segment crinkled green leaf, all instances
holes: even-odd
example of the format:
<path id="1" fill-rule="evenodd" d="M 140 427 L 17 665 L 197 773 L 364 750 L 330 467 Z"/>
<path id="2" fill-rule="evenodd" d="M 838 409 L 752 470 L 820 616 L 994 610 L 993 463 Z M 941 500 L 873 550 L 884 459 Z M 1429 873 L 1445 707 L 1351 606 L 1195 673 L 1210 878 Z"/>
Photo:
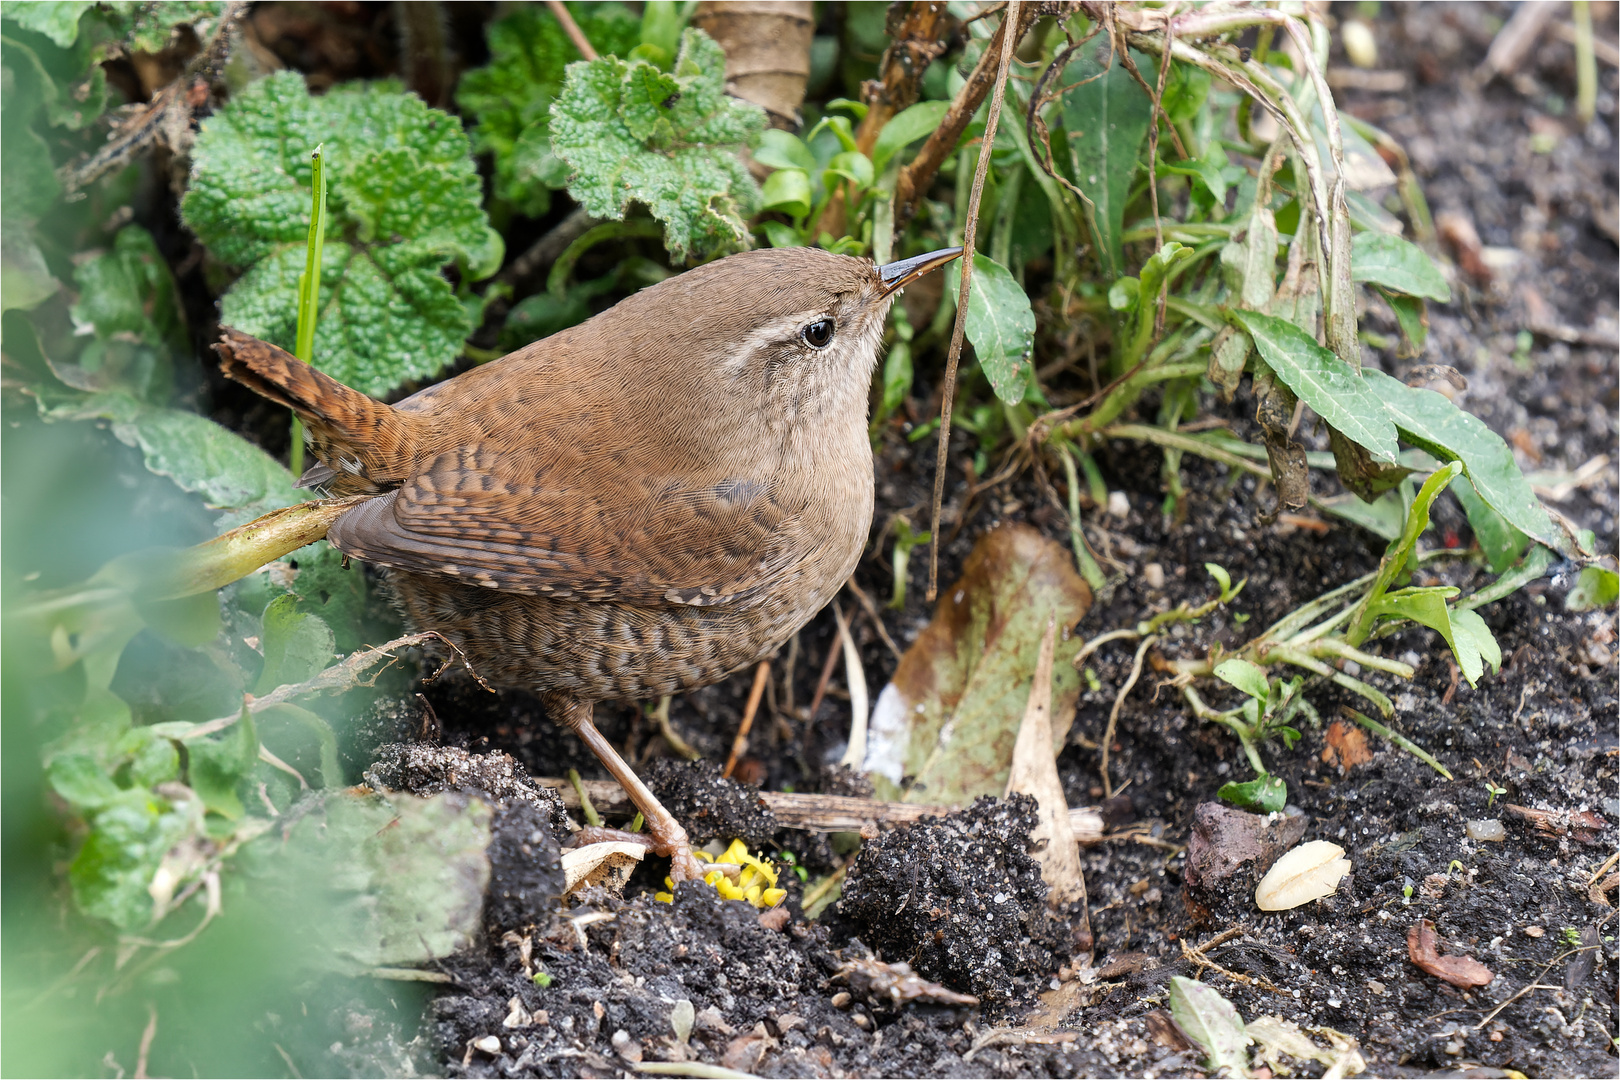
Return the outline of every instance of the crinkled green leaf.
<path id="1" fill-rule="evenodd" d="M 1274 813 L 1284 809 L 1287 801 L 1287 784 L 1281 778 L 1267 773 L 1247 782 L 1227 782 L 1218 789 L 1217 797 L 1237 807 L 1262 813 Z"/>
<path id="2" fill-rule="evenodd" d="M 63 49 L 72 46 L 78 38 L 80 18 L 85 11 L 95 6 L 94 0 L 5 0 L 0 6 L 0 15 L 26 29 L 42 34 Z"/>
<path id="3" fill-rule="evenodd" d="M 1394 463 L 1397 451 L 1395 423 L 1365 379 L 1293 323 L 1253 311 L 1234 311 L 1231 316 L 1250 334 L 1261 356 L 1292 392 L 1334 428 L 1364 448 L 1377 460 Z"/>
<path id="4" fill-rule="evenodd" d="M 204 124 L 193 152 L 192 183 L 181 205 L 184 220 L 221 261 L 247 269 L 222 300 L 223 322 L 290 349 L 295 345 L 297 281 L 304 267 L 311 200 L 309 154 L 318 143 L 326 147 L 329 216 L 322 260 L 320 318 L 315 340 L 314 365 L 360 391 L 380 397 L 407 381 L 433 377 L 455 358 L 473 322 L 440 270 L 448 263 L 460 260 L 470 276 L 492 273 L 500 261 L 500 241 L 481 208 L 482 187 L 458 121 L 390 83 L 348 84 L 311 98 L 297 72 L 280 72 L 250 85 Z"/>
<path id="5" fill-rule="evenodd" d="M 520 5 L 487 28 L 490 62 L 463 75 L 456 93 L 457 104 L 474 123 L 469 132 L 474 150 L 494 155 L 494 194 L 524 214 L 538 217 L 548 209 L 551 188 L 563 185 L 541 174 L 543 160 L 550 155 L 550 108 L 562 88 L 566 65 L 582 57 L 551 13 L 540 5 Z M 601 55 L 626 56 L 639 40 L 640 22 L 620 4 L 601 4 L 586 12 L 575 12 L 582 31 Z"/>
<path id="6" fill-rule="evenodd" d="M 865 767 L 888 794 L 913 802 L 965 804 L 978 795 L 1004 793 L 1048 618 L 1057 618 L 1060 651 L 1068 630 L 1085 614 L 1091 598 L 1068 550 L 1025 525 L 1000 527 L 980 538 L 964 565 L 963 578 L 941 592 L 934 617 L 905 654 L 872 711 Z M 1070 664 L 1058 663 L 1053 672 L 1052 716 L 1071 716 L 1079 695 L 1080 674 Z M 912 786 L 900 792 L 902 777 L 913 777 Z"/>
<path id="7" fill-rule="evenodd" d="M 68 875 L 78 908 L 89 917 L 106 920 L 123 931 L 143 927 L 152 916 L 153 902 L 149 887 L 156 870 L 170 848 L 194 829 L 192 814 L 144 791 L 128 791 L 115 803 L 99 811 L 92 820 L 90 832 L 69 867 Z"/>
<path id="8" fill-rule="evenodd" d="M 1136 172 L 1139 155 L 1151 122 L 1152 106 L 1146 94 L 1112 52 L 1106 39 L 1093 39 L 1063 76 L 1072 86 L 1063 94 L 1063 115 L 1076 183 L 1092 202 L 1104 260 L 1114 278 L 1125 272 L 1121 240 L 1126 204 Z M 1131 54 L 1143 77 L 1151 83 L 1157 71 L 1151 59 L 1133 50 Z"/>
<path id="9" fill-rule="evenodd" d="M 873 147 L 872 162 L 876 172 L 881 173 L 892 157 L 913 143 L 926 137 L 939 127 L 950 104 L 944 101 L 924 101 L 912 105 L 895 115 L 883 126 Z"/>
<path id="10" fill-rule="evenodd" d="M 1169 1002 L 1171 1015 L 1176 1027 L 1205 1054 L 1205 1067 L 1213 1071 L 1227 1070 L 1227 1076 L 1240 1078 L 1248 1076 L 1248 1038 L 1243 1020 L 1233 1005 L 1216 990 L 1206 984 L 1180 976 L 1170 979 Z"/>
<path id="11" fill-rule="evenodd" d="M 102 0 L 101 8 L 107 12 L 109 24 L 128 50 L 134 52 L 159 52 L 169 45 L 177 28 L 183 25 L 192 25 L 200 39 L 207 40 L 225 7 L 223 0 L 166 0 L 156 3 L 145 0 Z"/>
<path id="12" fill-rule="evenodd" d="M 665 227 L 665 245 L 676 260 L 748 246 L 750 236 L 745 222 L 760 206 L 760 192 L 736 152 L 760 134 L 765 124 L 764 110 L 724 94 L 725 54 L 706 34 L 692 28 L 683 33 L 681 50 L 672 76 L 665 76 L 645 60 L 624 61 L 611 57 L 569 66 L 563 91 L 552 110 L 553 150 L 570 165 L 569 192 L 591 215 L 621 220 L 632 201 L 643 203 Z M 674 91 L 656 96 L 670 85 Z"/>
<path id="13" fill-rule="evenodd" d="M 261 695 L 281 686 L 303 682 L 317 674 L 331 661 L 334 653 L 333 632 L 318 616 L 298 609 L 298 599 L 289 593 L 274 600 L 265 609 L 262 619 L 261 647 L 264 655 L 264 666 L 254 692 Z"/>
<path id="14" fill-rule="evenodd" d="M 1035 321 L 1028 296 L 1006 268 L 986 255 L 976 254 L 964 332 L 997 397 L 1014 405 L 1023 400 L 1031 375 Z M 960 288 L 960 269 L 954 261 L 947 269 L 946 290 L 955 296 Z"/>
<path id="15" fill-rule="evenodd" d="M 1565 606 L 1566 611 L 1580 612 L 1613 606 L 1620 597 L 1620 574 L 1601 566 L 1589 565 L 1582 569 L 1575 584 L 1566 595 Z"/>
<path id="16" fill-rule="evenodd" d="M 85 40 L 71 48 L 57 49 L 39 39 L 25 40 L 11 34 L 0 35 L 0 48 L 7 73 L 4 100 L 6 137 L 9 157 L 12 136 L 38 120 L 71 131 L 81 131 L 99 117 L 106 107 L 106 75 L 90 45 Z M 50 195 L 7 187 L 7 197 L 46 203 L 55 191 L 54 181 L 50 186 Z M 52 163 L 48 152 L 41 161 L 24 163 L 29 168 L 49 167 Z"/>
<path id="17" fill-rule="evenodd" d="M 1435 391 L 1412 387 L 1370 368 L 1363 373 L 1363 379 L 1391 416 L 1403 439 L 1446 462 L 1459 461 L 1478 494 L 1510 524 L 1528 536 L 1557 549 L 1567 546 L 1561 536 L 1555 536 L 1550 518 L 1519 469 L 1509 446 L 1480 420 Z"/>
<path id="18" fill-rule="evenodd" d="M 1359 233 L 1352 239 L 1352 280 L 1384 286 L 1396 292 L 1446 302 L 1451 299 L 1450 289 L 1440 271 L 1422 250 L 1402 238 L 1385 233 L 1368 231 Z"/>

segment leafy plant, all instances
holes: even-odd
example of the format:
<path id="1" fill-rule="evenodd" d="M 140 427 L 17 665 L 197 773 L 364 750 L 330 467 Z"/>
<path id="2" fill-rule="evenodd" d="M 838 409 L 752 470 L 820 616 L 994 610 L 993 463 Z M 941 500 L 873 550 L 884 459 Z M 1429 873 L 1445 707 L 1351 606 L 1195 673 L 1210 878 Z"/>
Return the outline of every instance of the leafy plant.
<path id="1" fill-rule="evenodd" d="M 323 144 L 331 167 L 330 217 L 321 258 L 321 325 L 314 343 L 315 366 L 360 391 L 381 397 L 406 381 L 434 376 L 453 360 L 478 320 L 479 305 L 465 303 L 440 270 L 453 262 L 465 280 L 480 280 L 498 270 L 505 249 L 482 209 L 480 185 L 460 123 L 390 83 L 346 85 L 314 98 L 296 72 L 281 72 L 251 84 L 205 124 L 195 146 L 193 178 L 181 205 L 183 218 L 219 261 L 245 270 L 221 300 L 221 318 L 228 325 L 292 349 L 295 343 L 298 280 L 304 271 L 312 171 L 309 152 Z"/>
<path id="2" fill-rule="evenodd" d="M 735 152 L 758 137 L 766 124 L 763 110 L 725 95 L 723 77 L 726 58 L 714 41 L 697 29 L 682 33 L 680 49 L 670 74 L 645 59 L 622 60 L 611 56 L 569 67 L 561 95 L 551 110 L 552 149 L 571 168 L 567 191 L 590 215 L 621 220 L 632 202 L 641 202 L 664 227 L 665 245 L 675 261 L 749 246 L 747 219 L 759 210 L 760 192 Z"/>

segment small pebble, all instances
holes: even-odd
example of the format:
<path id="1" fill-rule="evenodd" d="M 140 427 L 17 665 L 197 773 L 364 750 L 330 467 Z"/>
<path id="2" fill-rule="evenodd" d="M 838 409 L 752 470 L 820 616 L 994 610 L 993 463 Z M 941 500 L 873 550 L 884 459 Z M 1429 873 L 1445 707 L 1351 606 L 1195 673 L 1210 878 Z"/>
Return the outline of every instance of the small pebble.
<path id="1" fill-rule="evenodd" d="M 1523 933 L 1527 936 L 1533 938 L 1539 938 L 1543 936 L 1545 932 L 1544 928 L 1536 925 L 1530 925 L 1523 928 Z"/>
<path id="2" fill-rule="evenodd" d="M 856 1013 L 853 1017 L 853 1021 L 857 1027 L 864 1031 L 869 1030 L 872 1023 L 869 1017 L 864 1013 Z"/>
<path id="3" fill-rule="evenodd" d="M 1368 979 L 1365 984 L 1369 992 L 1382 996 L 1386 994 L 1386 988 L 1383 983 L 1376 980 Z"/>
<path id="4" fill-rule="evenodd" d="M 1506 837 L 1505 827 L 1500 820 L 1492 819 L 1468 821 L 1466 825 L 1466 834 L 1469 839 L 1478 841 L 1503 842 Z"/>
<path id="5" fill-rule="evenodd" d="M 502 1047 L 499 1038 L 493 1035 L 486 1035 L 473 1040 L 473 1047 L 481 1052 L 493 1056 L 497 1056 L 501 1053 Z"/>
<path id="6" fill-rule="evenodd" d="M 1158 563 L 1148 563 L 1143 568 L 1143 580 L 1148 587 L 1156 590 L 1164 588 L 1165 576 L 1162 565 Z"/>
<path id="7" fill-rule="evenodd" d="M 1115 518 L 1124 519 L 1128 517 L 1130 512 L 1129 500 L 1123 491 L 1109 492 L 1107 507 L 1107 512 Z"/>
<path id="8" fill-rule="evenodd" d="M 844 1009 L 848 1007 L 852 999 L 851 993 L 845 991 L 839 991 L 832 996 L 831 1003 L 834 1008 L 840 1009 Z"/>

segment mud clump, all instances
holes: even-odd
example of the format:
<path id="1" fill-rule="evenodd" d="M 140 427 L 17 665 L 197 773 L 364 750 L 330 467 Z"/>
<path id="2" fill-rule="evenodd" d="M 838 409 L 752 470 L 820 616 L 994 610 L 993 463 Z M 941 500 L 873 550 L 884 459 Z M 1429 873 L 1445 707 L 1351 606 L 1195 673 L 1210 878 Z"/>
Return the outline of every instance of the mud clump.
<path id="1" fill-rule="evenodd" d="M 1018 794 L 1004 801 L 982 797 L 964 811 L 897 829 L 866 845 L 849 874 L 838 912 L 883 959 L 907 961 L 922 976 L 979 997 L 991 1017 L 1018 1002 L 1034 999 L 1046 977 L 1070 960 L 1071 926 L 1047 912 L 1047 891 L 1038 862 L 1027 852 L 1028 837 L 1038 818 L 1035 800 Z"/>
<path id="2" fill-rule="evenodd" d="M 377 789 L 406 791 L 424 797 L 448 790 L 482 794 L 501 810 L 521 803 L 530 806 L 554 834 L 553 845 L 567 841 L 572 831 L 565 807 L 555 792 L 535 783 L 516 760 L 500 750 L 476 755 L 458 747 L 410 743 L 394 743 L 378 747 L 375 762 L 363 773 L 367 783 Z"/>
<path id="3" fill-rule="evenodd" d="M 1264 874 L 1284 854 L 1299 843 L 1306 831 L 1307 821 L 1303 816 L 1272 817 L 1252 814 L 1207 801 L 1196 808 L 1184 875 L 1186 905 L 1196 924 L 1207 923 L 1213 915 L 1234 916 L 1252 911 L 1255 888 Z"/>
<path id="4" fill-rule="evenodd" d="M 680 763 L 667 759 L 658 759 L 644 772 L 645 780 L 654 793 L 687 830 L 694 843 L 701 844 L 717 839 L 725 841 L 740 839 L 757 851 L 770 846 L 780 825 L 776 817 L 759 796 L 759 788 L 721 777 L 718 764 L 707 760 Z"/>

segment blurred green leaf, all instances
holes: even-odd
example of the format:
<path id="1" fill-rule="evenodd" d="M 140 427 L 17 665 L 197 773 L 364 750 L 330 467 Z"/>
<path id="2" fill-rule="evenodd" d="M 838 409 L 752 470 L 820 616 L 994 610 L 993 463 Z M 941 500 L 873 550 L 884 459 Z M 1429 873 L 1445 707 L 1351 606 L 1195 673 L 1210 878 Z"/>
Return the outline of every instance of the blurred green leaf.
<path id="1" fill-rule="evenodd" d="M 106 14 L 109 26 L 120 37 L 125 48 L 132 52 L 158 53 L 170 44 L 177 29 L 185 24 L 193 27 L 200 40 L 208 39 L 225 7 L 223 0 L 165 0 L 161 3 L 153 3 L 146 0 L 102 0 L 100 7 Z"/>
<path id="2" fill-rule="evenodd" d="M 1399 237 L 1380 232 L 1357 233 L 1352 240 L 1352 280 L 1383 286 L 1397 292 L 1447 303 L 1451 298 L 1450 288 L 1440 271 L 1421 249 Z"/>
<path id="3" fill-rule="evenodd" d="M 1035 321 L 1028 296 L 1006 268 L 983 254 L 976 254 L 965 326 L 966 336 L 997 397 L 1004 402 L 1016 404 L 1023 400 L 1031 376 Z M 947 269 L 946 290 L 954 296 L 960 288 L 960 268 L 954 261 Z"/>
<path id="4" fill-rule="evenodd" d="M 331 630 L 318 616 L 299 610 L 297 597 L 284 595 L 270 602 L 263 613 L 261 637 L 264 665 L 254 693 L 261 696 L 280 686 L 304 682 L 318 673 L 330 662 L 334 654 L 334 638 Z"/>
<path id="5" fill-rule="evenodd" d="M 315 343 L 315 366 L 363 393 L 381 397 L 405 381 L 433 377 L 455 358 L 473 325 L 440 268 L 459 260 L 469 278 L 487 277 L 500 266 L 502 243 L 482 211 L 482 187 L 458 121 L 390 83 L 348 84 L 312 98 L 298 73 L 282 71 L 251 84 L 204 124 L 194 149 L 191 185 L 181 204 L 185 222 L 221 261 L 247 269 L 220 302 L 223 322 L 290 349 L 295 345 L 298 280 L 304 269 L 310 209 L 311 151 L 324 142 L 329 186 L 329 218 L 322 260 L 320 318 Z"/>
<path id="6" fill-rule="evenodd" d="M 1151 101 L 1111 51 L 1106 40 L 1090 42 L 1063 76 L 1072 86 L 1063 94 L 1063 115 L 1076 183 L 1094 205 L 1096 226 L 1109 276 L 1118 277 L 1125 271 L 1121 241 L 1125 209 L 1152 114 Z M 1150 58 L 1133 50 L 1131 54 L 1143 76 L 1151 83 L 1156 77 L 1156 68 Z"/>
<path id="7" fill-rule="evenodd" d="M 48 765 L 47 778 L 53 789 L 58 795 L 76 808 L 94 810 L 116 801 L 123 795 L 123 790 L 110 778 L 97 758 L 85 753 L 68 753 L 54 757 Z"/>
<path id="8" fill-rule="evenodd" d="M 219 737 L 205 737 L 186 744 L 189 756 L 187 774 L 189 785 L 197 794 L 207 809 L 232 820 L 242 817 L 245 811 L 238 790 L 239 784 L 249 777 L 258 761 L 259 744 L 252 712 L 243 706 L 238 720 Z"/>
<path id="9" fill-rule="evenodd" d="M 789 132 L 768 128 L 762 133 L 758 146 L 753 152 L 756 161 L 775 169 L 798 169 L 808 173 L 816 171 L 819 164 L 803 141 Z"/>
<path id="10" fill-rule="evenodd" d="M 1408 352 L 1413 356 L 1420 355 L 1426 344 L 1428 332 L 1428 321 L 1425 301 L 1420 297 L 1389 291 L 1380 287 L 1380 292 L 1389 304 L 1396 317 L 1400 331 L 1408 346 Z"/>
<path id="11" fill-rule="evenodd" d="M 67 872 L 78 908 L 91 918 L 103 919 L 122 930 L 136 930 L 150 921 L 154 901 L 148 887 L 164 857 L 174 845 L 193 832 L 197 824 L 191 803 L 174 804 L 142 790 L 126 792 L 119 800 L 96 813 L 90 823 L 90 830 Z"/>
<path id="12" fill-rule="evenodd" d="M 1394 463 L 1397 451 L 1395 426 L 1378 395 L 1371 390 L 1364 378 L 1293 323 L 1253 311 L 1233 311 L 1232 318 L 1249 333 L 1264 360 L 1293 393 L 1334 428 L 1364 448 L 1377 460 Z"/>
<path id="13" fill-rule="evenodd" d="M 78 38 L 80 16 L 95 5 L 94 0 L 6 0 L 0 7 L 0 15 L 24 28 L 44 35 L 59 47 L 66 48 L 73 45 Z"/>
<path id="14" fill-rule="evenodd" d="M 749 246 L 747 219 L 759 210 L 760 191 L 735 152 L 759 136 L 765 125 L 764 110 L 724 94 L 725 57 L 719 46 L 699 30 L 685 30 L 673 76 L 665 76 L 646 60 L 624 61 L 611 57 L 569 67 L 562 94 L 551 111 L 553 148 L 572 168 L 568 191 L 590 215 L 622 220 L 631 202 L 642 202 L 665 227 L 665 244 L 675 260 Z M 650 88 L 673 88 L 660 99 Z"/>
<path id="15" fill-rule="evenodd" d="M 835 176 L 851 181 L 858 190 L 864 190 L 872 185 L 874 174 L 872 162 L 864 155 L 858 152 L 848 151 L 836 155 L 832 158 L 824 175 L 824 183 L 831 185 Z"/>
<path id="16" fill-rule="evenodd" d="M 766 178 L 763 188 L 763 209 L 776 210 L 796 218 L 804 217 L 810 213 L 812 205 L 812 194 L 810 180 L 806 173 L 797 169 L 779 169 Z"/>
<path id="17" fill-rule="evenodd" d="M 1484 423 L 1435 391 L 1412 387 L 1370 368 L 1363 373 L 1364 382 L 1381 401 L 1405 440 L 1444 461 L 1459 461 L 1479 496 L 1516 529 L 1556 550 L 1567 546 L 1561 536 L 1555 536 L 1550 518 L 1519 469 L 1509 446 Z"/>
<path id="18" fill-rule="evenodd" d="M 1620 573 L 1594 564 L 1582 568 L 1575 584 L 1566 595 L 1565 606 L 1566 611 L 1580 612 L 1611 607 L 1620 599 Z"/>
<path id="19" fill-rule="evenodd" d="M 1212 141 L 1199 158 L 1174 162 L 1163 162 L 1158 167 L 1158 172 L 1188 176 L 1196 179 L 1205 186 L 1218 206 L 1223 207 L 1228 188 L 1224 172 L 1230 163 L 1225 151 L 1218 141 Z"/>

